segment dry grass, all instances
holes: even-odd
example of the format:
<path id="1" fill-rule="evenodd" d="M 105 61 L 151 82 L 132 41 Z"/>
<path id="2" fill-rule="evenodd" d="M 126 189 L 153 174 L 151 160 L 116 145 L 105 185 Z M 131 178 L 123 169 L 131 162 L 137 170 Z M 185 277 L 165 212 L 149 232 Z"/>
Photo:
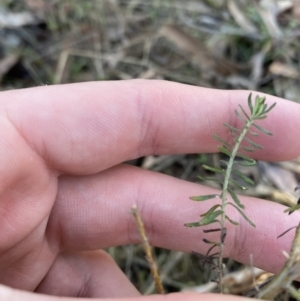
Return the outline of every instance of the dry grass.
<path id="1" fill-rule="evenodd" d="M 8 22 L 2 26 L 1 34 L 2 42 L 2 64 L 7 65 L 2 71 L 2 89 L 37 85 L 94 80 L 126 79 L 135 78 L 158 78 L 204 86 L 231 89 L 254 89 L 296 100 L 299 86 L 299 22 L 300 18 L 299 5 L 296 1 L 277 1 L 278 6 L 267 0 L 258 4 L 255 0 L 233 1 L 190 1 L 158 0 L 149 1 L 125 0 L 114 0 L 106 1 L 92 0 L 83 2 L 78 0 L 48 1 L 42 0 L 6 1 L 6 7 L 15 19 L 19 12 L 27 12 L 32 18 L 23 16 L 23 25 L 14 27 Z M 3 63 L 12 52 L 16 54 L 19 60 Z"/>
<path id="2" fill-rule="evenodd" d="M 116 80 L 136 78 L 161 79 L 209 87 L 227 89 L 253 89 L 286 98 L 295 101 L 299 100 L 300 32 L 300 1 L 244 0 L 208 0 L 204 1 L 156 0 L 149 1 L 135 0 L 91 0 L 87 1 L 73 0 L 1 0 L 0 7 L 0 90 L 41 85 L 98 80 Z M 190 255 L 157 249 L 156 254 L 165 287 L 169 292 L 181 290 L 201 283 L 205 283 L 212 273 L 208 267 L 202 268 L 198 258 Z M 296 160 L 276 165 L 261 162 L 258 168 L 246 171 L 255 179 L 260 179 L 260 185 L 250 191 L 251 195 L 270 198 L 289 204 L 292 198 L 287 194 L 294 188 L 300 176 L 300 161 Z M 189 155 L 184 156 L 171 156 L 149 157 L 132 163 L 151 169 L 195 182 L 196 175 L 205 172 L 199 167 L 200 162 L 215 161 L 218 155 L 208 156 Z M 147 264 L 141 246 L 128 246 L 108 250 L 115 258 L 127 275 L 143 293 L 153 293 L 154 289 Z M 228 265 L 229 270 L 234 270 L 239 266 L 229 260 Z M 286 183 L 281 181 L 290 178 Z"/>

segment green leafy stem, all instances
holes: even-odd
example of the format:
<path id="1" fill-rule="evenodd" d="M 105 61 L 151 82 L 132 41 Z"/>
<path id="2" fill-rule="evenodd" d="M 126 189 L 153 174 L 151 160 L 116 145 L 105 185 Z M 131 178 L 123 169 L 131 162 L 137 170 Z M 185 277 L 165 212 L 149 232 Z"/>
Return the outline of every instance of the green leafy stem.
<path id="1" fill-rule="evenodd" d="M 214 194 L 191 197 L 193 201 L 205 201 L 216 198 L 221 198 L 221 203 L 213 206 L 206 212 L 200 215 L 201 219 L 197 222 L 184 224 L 188 227 L 196 227 L 208 225 L 219 222 L 220 228 L 204 230 L 205 233 L 220 231 L 220 241 L 216 242 L 203 238 L 204 242 L 211 245 L 205 256 L 206 262 L 213 262 L 212 259 L 218 257 L 218 265 L 213 266 L 218 269 L 219 275 L 218 281 L 221 292 L 223 291 L 222 282 L 222 278 L 224 273 L 223 264 L 223 254 L 224 244 L 227 232 L 224 221 L 228 220 L 232 225 L 238 225 L 238 223 L 230 218 L 226 213 L 226 206 L 229 205 L 236 209 L 251 226 L 255 227 L 255 225 L 247 216 L 244 212 L 245 206 L 243 205 L 234 191 L 234 188 L 245 189 L 248 188 L 242 185 L 231 177 L 233 173 L 243 181 L 248 184 L 253 185 L 252 179 L 241 173 L 238 169 L 234 168 L 235 164 L 246 166 L 256 165 L 256 161 L 246 156 L 238 150 L 242 149 L 245 152 L 252 152 L 256 149 L 262 149 L 262 146 L 253 141 L 246 136 L 248 133 L 255 137 L 259 133 L 252 131 L 252 127 L 261 132 L 268 135 L 273 135 L 268 130 L 255 123 L 255 121 L 265 119 L 267 115 L 274 107 L 276 103 L 269 106 L 265 103 L 266 98 L 262 97 L 256 96 L 254 105 L 252 101 L 252 94 L 250 93 L 248 99 L 248 108 L 251 113 L 247 113 L 241 105 L 239 105 L 240 111 L 235 110 L 235 113 L 239 119 L 243 121 L 244 126 L 241 130 L 228 124 L 223 125 L 228 128 L 233 138 L 234 146 L 217 135 L 212 135 L 216 140 L 222 144 L 219 147 L 219 151 L 229 157 L 228 162 L 224 160 L 219 161 L 227 167 L 224 169 L 218 166 L 213 167 L 211 166 L 203 165 L 204 169 L 222 176 L 223 180 L 212 178 L 206 178 L 200 177 L 200 179 L 217 181 L 222 183 L 222 190 L 221 194 Z M 210 254 L 214 247 L 219 247 L 219 253 Z M 234 202 L 228 202 L 227 197 L 228 193 Z"/>

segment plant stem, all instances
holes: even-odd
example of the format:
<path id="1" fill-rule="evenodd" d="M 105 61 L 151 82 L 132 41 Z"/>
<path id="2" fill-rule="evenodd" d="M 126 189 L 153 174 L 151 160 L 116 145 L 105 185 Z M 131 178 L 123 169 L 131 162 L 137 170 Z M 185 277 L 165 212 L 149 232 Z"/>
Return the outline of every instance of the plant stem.
<path id="1" fill-rule="evenodd" d="M 223 236 L 225 227 L 224 228 L 226 216 L 226 211 L 228 187 L 233 166 L 234 161 L 239 149 L 240 145 L 252 124 L 254 120 L 252 118 L 248 119 L 248 120 L 236 142 L 232 151 L 228 164 L 225 176 L 224 181 L 221 197 L 222 205 L 221 203 L 223 213 L 221 215 L 220 220 L 221 230 L 219 250 L 218 270 L 219 272 L 219 287 L 222 294 L 223 292 L 223 288 L 222 281 L 224 272 L 223 265 L 223 260 L 224 240 L 222 236 Z"/>

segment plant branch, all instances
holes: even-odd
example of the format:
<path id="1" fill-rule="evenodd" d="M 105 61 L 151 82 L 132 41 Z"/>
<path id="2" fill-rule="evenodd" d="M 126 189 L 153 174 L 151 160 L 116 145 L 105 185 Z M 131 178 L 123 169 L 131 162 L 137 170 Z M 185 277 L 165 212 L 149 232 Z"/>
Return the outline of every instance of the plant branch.
<path id="1" fill-rule="evenodd" d="M 243 211 L 245 207 L 234 192 L 234 187 L 238 187 L 242 189 L 247 189 L 236 180 L 231 178 L 231 174 L 233 173 L 246 183 L 252 185 L 254 184 L 253 180 L 245 175 L 237 169 L 233 168 L 234 163 L 244 166 L 251 166 L 257 164 L 254 160 L 240 153 L 239 150 L 241 148 L 245 151 L 251 152 L 257 149 L 262 149 L 262 146 L 245 136 L 249 132 L 253 137 L 259 134 L 250 130 L 251 126 L 269 136 L 273 134 L 253 121 L 258 120 L 265 119 L 272 108 L 273 109 L 276 103 L 268 107 L 265 102 L 266 98 L 257 96 L 253 104 L 252 100 L 252 96 L 250 92 L 248 99 L 248 108 L 250 113 L 246 112 L 243 107 L 239 105 L 240 111 L 234 110 L 237 117 L 245 123 L 243 129 L 237 129 L 228 124 L 223 124 L 228 128 L 232 135 L 235 142 L 233 146 L 229 143 L 217 135 L 213 135 L 216 140 L 222 143 L 219 147 L 219 151 L 230 157 L 228 162 L 220 160 L 227 166 L 226 169 L 204 165 L 205 169 L 223 176 L 223 181 L 216 178 L 208 178 L 223 183 L 222 191 L 220 195 L 215 194 L 190 197 L 194 201 L 201 202 L 220 197 L 221 204 L 214 205 L 206 212 L 200 215 L 200 221 L 184 224 L 188 227 L 199 227 L 213 224 L 217 222 L 220 224 L 220 228 L 213 228 L 204 230 L 205 233 L 220 231 L 220 240 L 217 242 L 204 238 L 202 242 L 212 245 L 204 258 L 206 262 L 213 263 L 213 256 L 208 256 L 213 247 L 219 247 L 218 264 L 212 266 L 217 268 L 219 275 L 219 288 L 222 294 L 223 290 L 222 280 L 224 272 L 223 265 L 223 255 L 225 242 L 227 231 L 225 224 L 226 219 L 232 224 L 238 226 L 238 223 L 229 217 L 226 213 L 226 208 L 227 204 L 233 206 L 238 212 L 251 226 L 255 227 L 255 225 L 247 216 Z M 234 203 L 226 201 L 229 193 Z M 242 147 L 242 143 L 245 138 L 246 145 Z M 234 161 L 237 156 L 243 160 Z"/>

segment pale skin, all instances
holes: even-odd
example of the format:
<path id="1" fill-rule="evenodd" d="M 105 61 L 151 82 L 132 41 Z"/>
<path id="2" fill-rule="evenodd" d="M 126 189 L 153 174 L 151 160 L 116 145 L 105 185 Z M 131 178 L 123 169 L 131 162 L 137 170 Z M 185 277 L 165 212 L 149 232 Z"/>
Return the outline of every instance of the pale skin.
<path id="1" fill-rule="evenodd" d="M 230 136 L 222 124 L 226 122 L 236 126 L 238 122 L 233 112 L 239 103 L 245 105 L 249 91 L 225 91 L 201 88 L 161 81 L 132 81 L 89 83 L 35 88 L 0 93 L 0 230 L 0 300 L 44 301 L 73 300 L 77 297 L 107 299 L 114 297 L 128 300 L 139 295 L 139 300 L 160 301 L 163 297 L 173 301 L 199 300 L 199 294 L 174 294 L 166 296 L 154 296 L 142 297 L 122 273 L 112 259 L 101 249 L 140 241 L 133 217 L 130 213 L 132 205 L 137 204 L 145 224 L 151 245 L 182 251 L 205 253 L 208 247 L 201 239 L 203 235 L 200 228 L 185 228 L 184 223 L 197 221 L 200 214 L 212 206 L 213 201 L 201 203 L 190 201 L 189 196 L 214 193 L 213 189 L 121 163 L 128 160 L 152 154 L 206 153 L 217 151 L 217 142 L 210 136 L 214 133 L 225 138 Z M 254 265 L 271 272 L 278 272 L 284 262 L 283 250 L 288 251 L 293 237 L 293 230 L 280 239 L 275 238 L 285 230 L 298 224 L 300 215 L 296 212 L 289 216 L 283 213 L 284 206 L 254 198 L 241 198 L 246 206 L 246 213 L 257 226 L 253 228 L 231 209 L 229 213 L 233 219 L 241 222 L 239 227 L 227 225 L 228 231 L 224 255 L 249 264 L 250 253 L 253 255 Z M 265 148 L 255 153 L 255 158 L 270 161 L 288 160 L 300 155 L 299 129 L 300 125 L 300 105 L 267 95 L 268 104 L 277 101 L 277 106 L 262 125 L 274 133 L 272 137 L 261 135 L 256 141 Z M 244 300 L 238 297 L 209 294 L 202 297 L 206 300 Z M 211 240 L 217 239 L 216 234 L 211 233 Z"/>

